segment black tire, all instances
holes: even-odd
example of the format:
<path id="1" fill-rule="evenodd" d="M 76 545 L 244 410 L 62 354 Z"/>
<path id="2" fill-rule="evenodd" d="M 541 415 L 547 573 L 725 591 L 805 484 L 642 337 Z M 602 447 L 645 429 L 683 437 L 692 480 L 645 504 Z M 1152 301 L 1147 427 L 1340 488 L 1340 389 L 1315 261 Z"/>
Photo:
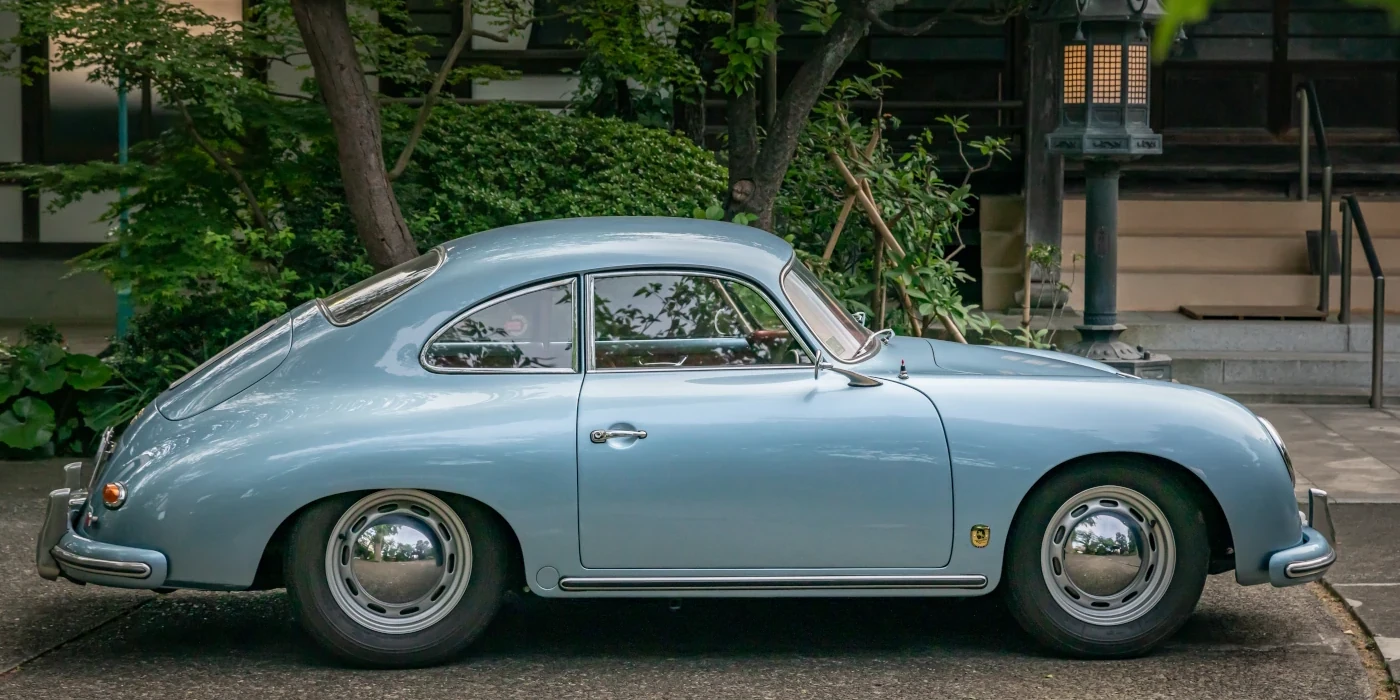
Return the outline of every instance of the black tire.
<path id="1" fill-rule="evenodd" d="M 1012 524 L 1004 572 L 1009 609 L 1022 627 L 1041 644 L 1061 653 L 1080 658 L 1129 658 L 1144 655 L 1178 631 L 1193 612 L 1199 600 L 1208 571 L 1210 550 L 1207 528 L 1200 505 L 1193 499 L 1193 491 L 1182 482 L 1182 476 L 1147 460 L 1124 457 L 1081 463 L 1054 475 L 1028 495 Z M 1126 487 L 1148 498 L 1160 509 L 1170 526 L 1176 548 L 1172 579 L 1158 601 L 1139 618 L 1120 624 L 1089 623 L 1067 612 L 1051 593 L 1042 565 L 1042 547 L 1051 520 L 1062 506 L 1089 489 L 1104 486 Z"/>
<path id="2" fill-rule="evenodd" d="M 335 657 L 356 666 L 376 668 L 410 668 L 439 664 L 456 656 L 482 632 L 498 611 L 507 582 L 510 553 L 500 521 L 483 507 L 467 499 L 447 494 L 435 494 L 452 508 L 466 525 L 472 553 L 472 564 L 465 592 L 450 613 L 428 628 L 405 634 L 389 634 L 372 630 L 357 623 L 343 611 L 332 596 L 326 574 L 326 546 L 338 519 L 366 493 L 338 496 L 314 504 L 301 513 L 289 533 L 285 556 L 286 585 L 293 613 L 310 636 Z"/>

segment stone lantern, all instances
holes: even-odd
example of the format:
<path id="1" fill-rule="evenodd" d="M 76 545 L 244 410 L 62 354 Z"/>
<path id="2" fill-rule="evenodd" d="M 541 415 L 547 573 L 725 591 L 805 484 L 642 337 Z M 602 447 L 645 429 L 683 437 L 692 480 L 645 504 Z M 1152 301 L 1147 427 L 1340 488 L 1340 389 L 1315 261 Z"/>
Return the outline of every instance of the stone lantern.
<path id="1" fill-rule="evenodd" d="M 1052 0 L 1040 19 L 1061 25 L 1059 118 L 1057 128 L 1047 137 L 1050 152 L 1084 161 L 1086 180 L 1086 228 L 1083 324 L 1076 327 L 1082 340 L 1067 351 L 1104 362 L 1124 372 L 1149 378 L 1171 379 L 1170 358 L 1132 346 L 1118 339 L 1126 327 L 1117 322 L 1116 304 L 1118 187 L 1121 164 L 1145 155 L 1162 153 L 1161 137 L 1150 129 L 1151 23 L 1164 15 L 1160 0 Z"/>

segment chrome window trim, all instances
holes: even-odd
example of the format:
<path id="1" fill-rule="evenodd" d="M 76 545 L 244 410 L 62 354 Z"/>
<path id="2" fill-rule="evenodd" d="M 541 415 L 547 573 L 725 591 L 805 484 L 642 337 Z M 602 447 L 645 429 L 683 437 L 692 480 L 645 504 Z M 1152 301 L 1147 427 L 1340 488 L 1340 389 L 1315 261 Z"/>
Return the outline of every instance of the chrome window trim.
<path id="1" fill-rule="evenodd" d="M 779 289 L 796 314 L 807 326 L 808 330 L 812 333 L 813 340 L 825 350 L 828 358 L 833 359 L 843 364 L 852 365 L 859 364 L 877 355 L 885 343 L 877 341 L 871 349 L 848 360 L 842 358 L 834 353 L 811 329 L 811 325 L 793 302 L 791 297 L 784 285 L 785 278 L 793 271 L 794 263 L 798 261 L 795 252 L 781 270 L 779 276 Z"/>
<path id="2" fill-rule="evenodd" d="M 585 369 L 591 373 L 625 373 L 644 372 L 802 369 L 810 372 L 813 368 L 816 356 L 802 335 L 780 307 L 761 285 L 731 274 L 702 269 L 664 268 L 641 268 L 588 273 L 585 278 L 587 301 L 584 322 L 585 344 Z M 700 366 L 689 367 L 681 366 L 632 367 L 624 368 L 597 368 L 594 344 L 595 280 L 601 278 L 643 276 L 650 275 L 673 275 L 706 277 L 731 281 L 747 286 L 760 295 L 769 305 L 813 364 L 779 364 Z"/>
<path id="3" fill-rule="evenodd" d="M 530 286 L 490 298 L 463 311 L 436 329 L 422 345 L 419 355 L 420 366 L 433 374 L 577 374 L 581 372 L 579 366 L 578 279 L 577 275 L 571 275 Z M 572 331 L 574 348 L 571 354 L 571 368 L 447 368 L 435 367 L 427 361 L 427 351 L 438 338 L 462 320 L 477 312 L 511 299 L 566 284 L 573 295 L 574 302 Z"/>
<path id="4" fill-rule="evenodd" d="M 368 311 L 354 318 L 342 323 L 335 320 L 322 298 L 318 297 L 315 301 L 321 314 L 333 327 L 348 327 L 375 313 L 413 289 L 437 273 L 445 262 L 447 255 L 444 247 L 440 245 L 432 248 L 425 254 L 436 254 L 437 262 L 425 275 L 387 300 L 375 306 Z"/>

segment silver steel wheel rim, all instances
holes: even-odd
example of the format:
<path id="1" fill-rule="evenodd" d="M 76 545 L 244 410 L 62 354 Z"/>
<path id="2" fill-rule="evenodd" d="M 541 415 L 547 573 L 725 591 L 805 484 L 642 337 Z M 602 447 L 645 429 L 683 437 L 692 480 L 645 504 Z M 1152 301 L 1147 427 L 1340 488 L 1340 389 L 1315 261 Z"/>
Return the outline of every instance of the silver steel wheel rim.
<path id="1" fill-rule="evenodd" d="M 1103 626 L 1121 625 L 1140 618 L 1154 608 L 1169 589 L 1175 566 L 1175 543 L 1170 524 L 1157 504 L 1142 494 L 1122 486 L 1100 486 L 1079 493 L 1062 505 L 1050 520 L 1042 541 L 1042 574 L 1052 597 L 1061 609 L 1082 622 Z"/>
<path id="2" fill-rule="evenodd" d="M 384 634 L 409 634 L 433 626 L 452 611 L 465 593 L 470 578 L 472 559 L 470 539 L 462 519 L 445 502 L 430 494 L 415 490 L 387 490 L 371 494 L 352 505 L 337 522 L 327 543 L 325 566 L 331 595 L 341 610 L 360 626 Z"/>

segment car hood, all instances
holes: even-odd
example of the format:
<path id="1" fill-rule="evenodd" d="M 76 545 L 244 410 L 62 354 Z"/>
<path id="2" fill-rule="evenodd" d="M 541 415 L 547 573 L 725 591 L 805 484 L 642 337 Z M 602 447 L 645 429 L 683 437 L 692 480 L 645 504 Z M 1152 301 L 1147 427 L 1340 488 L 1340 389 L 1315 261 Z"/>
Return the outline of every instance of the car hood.
<path id="1" fill-rule="evenodd" d="M 931 340 L 935 365 L 947 371 L 970 374 L 1009 376 L 1089 376 L 1118 375 L 1117 370 L 1103 363 L 1077 356 L 1054 351 L 1004 346 L 981 346 Z"/>

